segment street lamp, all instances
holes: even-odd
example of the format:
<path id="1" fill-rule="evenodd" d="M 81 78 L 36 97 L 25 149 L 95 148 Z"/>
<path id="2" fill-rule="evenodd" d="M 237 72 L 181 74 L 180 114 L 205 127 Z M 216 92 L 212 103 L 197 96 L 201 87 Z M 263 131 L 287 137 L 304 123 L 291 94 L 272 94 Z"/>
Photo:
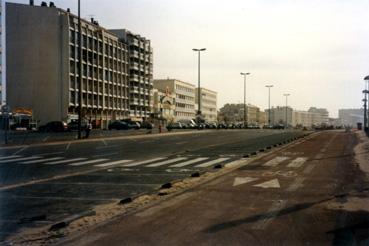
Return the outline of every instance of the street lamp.
<path id="1" fill-rule="evenodd" d="M 364 131 L 369 127 L 368 120 L 368 110 L 367 112 L 368 108 L 367 104 L 368 100 L 367 95 L 369 93 L 368 89 L 369 89 L 367 84 L 369 83 L 369 75 L 364 78 L 365 84 L 365 90 L 363 90 L 365 100 L 364 98 L 364 127 Z"/>
<path id="2" fill-rule="evenodd" d="M 271 117 L 271 113 L 270 109 L 271 111 L 270 104 L 270 88 L 274 87 L 272 86 L 274 85 L 266 85 L 266 86 L 268 89 L 268 124 L 269 128 L 271 124 L 270 115 Z"/>
<path id="3" fill-rule="evenodd" d="M 290 94 L 284 94 L 284 95 L 286 98 L 286 103 L 285 118 L 285 129 L 287 129 L 287 124 L 288 126 L 287 119 L 287 110 L 288 100 L 288 96 L 290 96 Z"/>
<path id="4" fill-rule="evenodd" d="M 247 128 L 248 124 L 247 110 L 246 101 L 246 76 L 251 74 L 248 72 L 246 73 L 242 72 L 240 73 L 244 78 L 244 127 Z"/>
<path id="5" fill-rule="evenodd" d="M 205 51 L 207 49 L 205 48 L 198 49 L 194 48 L 193 51 L 198 52 L 198 106 L 197 117 L 198 129 L 200 129 L 200 125 L 201 111 L 201 96 L 200 79 L 200 55 L 201 51 Z"/>
<path id="6" fill-rule="evenodd" d="M 82 56 L 83 58 L 82 51 L 82 29 L 81 25 L 80 8 L 80 0 L 78 0 L 78 30 L 79 34 L 78 43 L 79 65 L 79 77 L 78 79 L 79 83 L 79 87 L 78 100 L 79 104 L 78 109 L 78 139 L 81 139 L 82 137 L 81 131 L 82 115 L 82 69 L 83 69 L 82 62 Z"/>

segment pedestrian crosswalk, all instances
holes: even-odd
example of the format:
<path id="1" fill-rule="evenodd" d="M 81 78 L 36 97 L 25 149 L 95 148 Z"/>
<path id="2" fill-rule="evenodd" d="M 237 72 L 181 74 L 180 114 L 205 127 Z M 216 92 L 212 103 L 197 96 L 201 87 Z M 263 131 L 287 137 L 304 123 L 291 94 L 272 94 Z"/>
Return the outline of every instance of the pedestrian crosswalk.
<path id="1" fill-rule="evenodd" d="M 217 157 L 197 156 L 164 156 L 141 160 L 117 159 L 83 157 L 75 157 L 69 158 L 62 156 L 55 156 L 51 157 L 46 155 L 38 154 L 40 155 L 24 156 L 20 155 L 4 156 L 0 156 L 0 164 L 38 165 L 53 166 L 60 166 L 65 165 L 78 168 L 76 167 L 92 166 L 98 168 L 116 167 L 115 166 L 128 168 L 132 167 L 139 168 L 177 168 L 190 167 L 198 169 L 212 167 L 219 164 L 226 165 L 231 163 L 237 160 L 237 157 L 227 157 L 221 156 Z M 300 168 L 308 159 L 305 157 L 298 157 L 291 159 L 285 156 L 277 156 L 261 164 L 262 166 L 271 168 L 282 165 L 282 164 L 288 168 Z"/>

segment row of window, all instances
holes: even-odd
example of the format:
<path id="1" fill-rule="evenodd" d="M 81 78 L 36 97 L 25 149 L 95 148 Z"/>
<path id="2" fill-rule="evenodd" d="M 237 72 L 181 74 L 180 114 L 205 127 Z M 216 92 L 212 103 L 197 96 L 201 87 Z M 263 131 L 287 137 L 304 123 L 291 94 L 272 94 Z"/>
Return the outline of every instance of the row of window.
<path id="1" fill-rule="evenodd" d="M 194 109 L 195 108 L 194 105 L 187 104 L 181 103 L 176 102 L 176 107 L 184 108 L 189 109 Z"/>
<path id="2" fill-rule="evenodd" d="M 192 88 L 191 88 L 184 86 L 176 84 L 175 87 L 176 90 L 185 91 L 190 93 L 194 93 L 194 89 Z"/>
<path id="3" fill-rule="evenodd" d="M 82 95 L 82 104 L 87 105 L 98 107 L 105 107 L 118 108 L 124 110 L 128 110 L 128 105 L 129 107 L 128 101 L 127 99 L 115 98 L 107 96 L 95 95 L 84 93 Z M 78 104 L 78 99 L 79 93 L 74 91 L 70 91 L 69 100 L 70 98 L 70 103 L 77 106 Z"/>
<path id="4" fill-rule="evenodd" d="M 180 116 L 184 117 L 182 116 L 187 117 L 193 117 L 196 115 L 194 113 L 182 112 L 175 112 L 175 116 L 178 116 L 176 117 Z"/>
<path id="5" fill-rule="evenodd" d="M 176 96 L 176 98 L 184 100 L 193 101 L 194 101 L 194 97 L 192 97 L 180 94 L 177 93 Z"/>

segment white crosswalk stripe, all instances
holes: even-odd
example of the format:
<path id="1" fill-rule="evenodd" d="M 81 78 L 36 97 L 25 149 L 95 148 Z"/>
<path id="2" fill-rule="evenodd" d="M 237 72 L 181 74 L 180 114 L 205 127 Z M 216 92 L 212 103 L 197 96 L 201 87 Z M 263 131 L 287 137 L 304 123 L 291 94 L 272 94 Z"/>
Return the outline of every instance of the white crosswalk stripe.
<path id="1" fill-rule="evenodd" d="M 8 163 L 15 162 L 19 162 L 27 160 L 39 159 L 43 157 L 37 156 L 31 156 L 29 157 L 23 157 L 7 160 L 1 160 L 0 163 Z"/>
<path id="2" fill-rule="evenodd" d="M 68 159 L 57 161 L 55 161 L 44 163 L 46 165 L 54 165 L 67 163 L 79 161 L 85 160 L 88 158 L 74 158 L 72 159 Z"/>
<path id="3" fill-rule="evenodd" d="M 195 163 L 209 159 L 208 157 L 198 157 L 200 158 L 195 158 L 195 159 L 179 163 L 180 164 L 176 164 L 169 167 L 182 167 L 193 164 L 194 163 Z"/>
<path id="4" fill-rule="evenodd" d="M 284 161 L 288 159 L 289 159 L 289 157 L 285 157 L 281 156 L 283 157 L 276 157 L 270 160 L 263 165 L 264 166 L 274 167 L 278 165 Z"/>
<path id="5" fill-rule="evenodd" d="M 188 159 L 184 157 L 177 157 L 179 158 L 170 159 L 166 161 L 154 163 L 146 166 L 147 167 L 156 167 L 169 164 L 183 160 Z"/>
<path id="6" fill-rule="evenodd" d="M 137 166 L 150 163 L 152 162 L 159 161 L 167 158 L 165 157 L 158 157 L 160 158 L 156 158 L 143 161 L 136 162 L 130 163 L 132 164 L 127 164 L 121 166 L 127 167 L 130 167 Z"/>
<path id="7" fill-rule="evenodd" d="M 52 161 L 64 159 L 64 157 L 51 157 L 53 158 L 48 158 L 40 159 L 29 161 L 21 162 L 21 164 L 28 164 L 41 163 L 49 161 Z"/>
<path id="8" fill-rule="evenodd" d="M 67 165 L 74 166 L 78 166 L 90 164 L 101 162 L 109 160 L 107 159 L 93 159 L 95 160 L 91 160 L 74 163 L 70 164 Z"/>
<path id="9" fill-rule="evenodd" d="M 305 157 L 299 157 L 295 159 L 288 164 L 287 167 L 299 168 L 300 167 L 307 161 L 307 158 Z"/>
<path id="10" fill-rule="evenodd" d="M 14 156 L 8 156 L 0 157 L 0 160 L 4 160 L 9 159 L 21 157 L 22 156 L 16 155 L 12 155 Z"/>
<path id="11" fill-rule="evenodd" d="M 118 160 L 120 161 L 116 161 L 100 164 L 95 165 L 93 166 L 100 167 L 104 167 L 111 166 L 115 165 L 122 164 L 133 161 L 131 160 Z"/>
<path id="12" fill-rule="evenodd" d="M 227 160 L 231 158 L 219 158 L 208 162 L 206 162 L 196 166 L 197 167 L 208 167 L 219 163 Z"/>

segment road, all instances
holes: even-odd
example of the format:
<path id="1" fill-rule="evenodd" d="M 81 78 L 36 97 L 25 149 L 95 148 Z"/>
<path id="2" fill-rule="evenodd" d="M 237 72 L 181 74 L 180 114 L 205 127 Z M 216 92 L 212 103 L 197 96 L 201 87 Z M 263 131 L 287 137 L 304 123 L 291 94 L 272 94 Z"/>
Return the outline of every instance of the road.
<path id="1" fill-rule="evenodd" d="M 353 148 L 357 139 L 350 133 L 332 131 L 319 134 L 301 143 L 292 145 L 285 149 L 270 154 L 250 162 L 238 170 L 224 175 L 194 189 L 190 189 L 162 202 L 94 229 L 73 239 L 68 245 L 369 245 L 369 214 L 368 197 L 369 183 L 354 161 Z"/>
<path id="2" fill-rule="evenodd" d="M 94 139 L 83 141 L 70 141 L 23 146 L 4 147 L 0 149 L 0 230 L 1 241 L 5 239 L 22 229 L 48 225 L 50 226 L 65 219 L 88 211 L 99 205 L 126 198 L 156 192 L 163 184 L 188 177 L 194 172 L 215 171 L 214 166 L 219 165 L 226 165 L 240 159 L 247 155 L 265 148 L 302 135 L 306 133 L 300 131 L 260 130 L 215 130 L 211 131 L 185 132 L 161 135 L 147 135 Z"/>

